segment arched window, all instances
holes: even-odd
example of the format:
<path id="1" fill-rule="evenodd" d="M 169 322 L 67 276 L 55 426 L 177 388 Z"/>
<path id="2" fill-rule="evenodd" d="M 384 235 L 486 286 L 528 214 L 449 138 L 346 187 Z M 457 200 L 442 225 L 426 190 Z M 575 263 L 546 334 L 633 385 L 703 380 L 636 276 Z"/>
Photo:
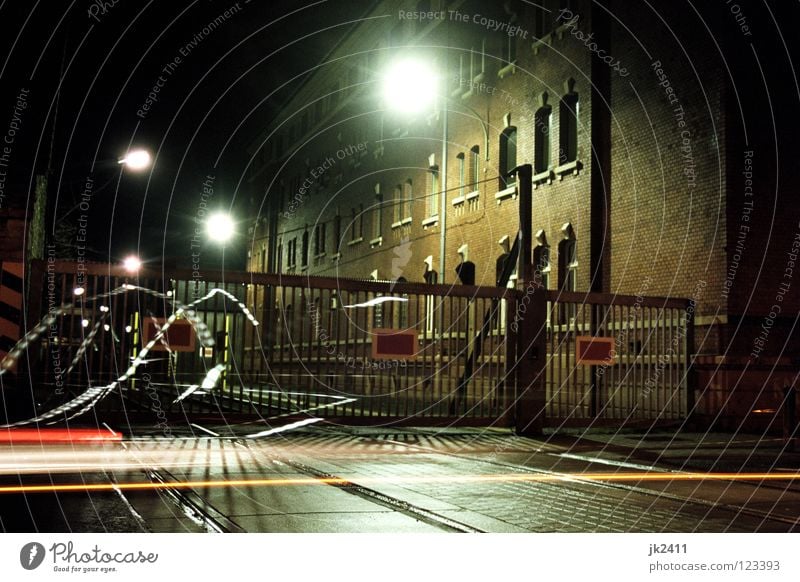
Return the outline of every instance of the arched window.
<path id="1" fill-rule="evenodd" d="M 509 176 L 508 173 L 512 170 L 517 167 L 517 127 L 509 126 L 500 134 L 499 153 L 499 165 L 501 174 L 500 179 L 500 189 L 503 190 L 515 184 L 516 180 L 515 176 Z"/>
<path id="2" fill-rule="evenodd" d="M 559 109 L 559 166 L 577 160 L 578 138 L 578 126 L 579 104 L 578 94 L 574 90 L 575 80 L 571 79 L 567 81 L 568 92 L 561 98 Z"/>
<path id="3" fill-rule="evenodd" d="M 549 289 L 551 267 L 550 264 L 550 248 L 543 230 L 540 230 L 537 234 L 537 245 L 533 250 L 533 261 L 534 277 L 544 289 Z"/>
<path id="4" fill-rule="evenodd" d="M 403 219 L 409 219 L 412 217 L 413 199 L 413 184 L 411 179 L 409 177 L 404 184 L 404 190 L 403 194 L 404 204 Z"/>
<path id="5" fill-rule="evenodd" d="M 309 251 L 309 234 L 307 230 L 303 234 L 302 238 L 301 261 L 301 267 L 308 267 Z"/>
<path id="6" fill-rule="evenodd" d="M 469 174 L 469 192 L 474 192 L 479 189 L 480 177 L 480 149 L 477 144 L 470 149 Z"/>
<path id="7" fill-rule="evenodd" d="M 429 184 L 429 190 L 427 198 L 427 208 L 426 217 L 434 217 L 439 215 L 439 187 L 439 170 L 438 166 L 434 165 L 429 168 L 428 176 Z"/>
<path id="8" fill-rule="evenodd" d="M 540 174 L 547 171 L 550 167 L 551 160 L 550 155 L 551 147 L 550 130 L 551 132 L 552 109 L 546 102 L 546 94 L 542 95 L 542 106 L 538 108 L 534 115 L 534 174 Z"/>

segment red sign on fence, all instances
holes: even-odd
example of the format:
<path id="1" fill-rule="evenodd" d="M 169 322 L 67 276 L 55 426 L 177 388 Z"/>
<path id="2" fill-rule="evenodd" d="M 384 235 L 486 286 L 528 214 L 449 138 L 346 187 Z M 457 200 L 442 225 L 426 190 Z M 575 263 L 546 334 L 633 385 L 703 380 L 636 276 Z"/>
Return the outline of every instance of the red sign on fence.
<path id="1" fill-rule="evenodd" d="M 161 341 L 157 341 L 153 346 L 152 351 L 167 351 L 169 345 L 169 350 L 177 352 L 191 352 L 195 350 L 195 335 L 194 330 L 190 322 L 184 319 L 174 320 L 170 325 Z M 149 317 L 144 319 L 143 324 L 143 345 L 145 345 L 154 338 L 167 321 L 165 318 L 153 318 Z"/>
<path id="2" fill-rule="evenodd" d="M 613 338 L 587 336 L 578 336 L 576 339 L 576 363 L 582 365 L 613 365 L 615 356 L 614 344 L 615 343 Z"/>
<path id="3" fill-rule="evenodd" d="M 374 328 L 372 331 L 372 359 L 410 360 L 415 358 L 418 351 L 418 335 L 416 330 L 408 329 L 404 330 L 385 328 Z"/>

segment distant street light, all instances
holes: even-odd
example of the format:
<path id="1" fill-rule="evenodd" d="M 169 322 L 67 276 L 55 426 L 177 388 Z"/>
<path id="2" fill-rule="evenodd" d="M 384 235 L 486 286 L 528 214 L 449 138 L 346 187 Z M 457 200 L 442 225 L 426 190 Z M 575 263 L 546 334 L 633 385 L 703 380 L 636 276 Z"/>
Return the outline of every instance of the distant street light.
<path id="1" fill-rule="evenodd" d="M 206 225 L 206 230 L 209 237 L 212 241 L 223 244 L 229 241 L 235 233 L 235 223 L 229 214 L 222 212 L 213 213 L 207 220 Z"/>
<path id="2" fill-rule="evenodd" d="M 123 266 L 125 270 L 131 273 L 138 273 L 142 265 L 141 260 L 136 256 L 132 255 L 125 258 L 123 262 Z"/>
<path id="3" fill-rule="evenodd" d="M 129 169 L 135 171 L 140 171 L 148 168 L 151 164 L 151 156 L 149 152 L 140 148 L 139 150 L 133 150 L 129 152 L 117 162 L 120 164 L 125 166 Z"/>

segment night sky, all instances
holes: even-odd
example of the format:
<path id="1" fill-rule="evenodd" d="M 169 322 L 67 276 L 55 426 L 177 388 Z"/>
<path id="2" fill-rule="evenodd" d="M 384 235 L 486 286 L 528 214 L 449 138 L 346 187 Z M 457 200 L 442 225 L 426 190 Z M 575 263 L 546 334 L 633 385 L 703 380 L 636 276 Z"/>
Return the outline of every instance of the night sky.
<path id="1" fill-rule="evenodd" d="M 49 196 L 55 214 L 47 224 L 58 240 L 73 240 L 81 214 L 85 214 L 90 259 L 117 261 L 130 252 L 138 252 L 146 262 L 185 261 L 205 181 L 213 175 L 213 193 L 207 207 L 229 209 L 241 220 L 238 244 L 229 245 L 225 265 L 244 260 L 249 192 L 244 181 L 249 158 L 245 148 L 259 135 L 280 105 L 302 82 L 306 70 L 318 62 L 351 27 L 347 23 L 366 11 L 371 2 L 340 3 L 331 11 L 328 2 L 293 1 L 271 2 L 218 0 L 129 2 L 36 2 L 0 0 L 0 78 L 2 82 L 1 118 L 12 119 L 16 107 L 18 128 L 10 157 L 4 194 L 24 206 L 36 174 L 49 174 Z M 152 171 L 121 174 L 116 161 L 130 147 L 147 147 L 156 158 Z M 80 206 L 90 177 L 91 203 Z M 68 245 L 59 245 L 59 253 L 68 257 Z M 216 249 L 206 248 L 206 256 L 212 260 Z"/>
<path id="2" fill-rule="evenodd" d="M 241 221 L 238 239 L 227 247 L 226 265 L 243 266 L 247 246 L 251 190 L 245 183 L 245 173 L 251 160 L 246 150 L 315 66 L 351 28 L 351 24 L 371 8 L 373 1 L 306 0 L 260 1 L 202 0 L 133 2 L 129 0 L 58 2 L 0 0 L 0 126 L 13 121 L 18 126 L 4 181 L 5 205 L 30 203 L 36 174 L 48 174 L 51 212 L 48 228 L 59 243 L 59 255 L 69 258 L 83 213 L 90 259 L 117 262 L 129 253 L 138 253 L 147 262 L 186 265 L 204 183 L 213 177 L 213 193 L 207 207 L 229 209 Z M 788 151 L 782 144 L 795 143 L 797 76 L 786 56 L 792 52 L 783 42 L 794 43 L 789 23 L 796 22 L 797 0 L 767 2 L 746 2 L 749 22 L 761 32 L 754 41 L 767 83 L 753 86 L 757 92 L 770 87 L 769 105 L 788 114 L 776 114 L 781 156 Z M 120 171 L 116 161 L 130 147 L 146 147 L 157 157 L 153 169 L 139 174 Z M 710 1 L 690 3 L 707 14 L 712 25 L 729 28 L 731 15 L 723 2 Z M 748 79 L 757 79 L 750 55 L 743 53 L 739 62 L 731 55 L 730 66 Z M 90 204 L 80 207 L 87 179 L 91 178 Z M 218 248 L 204 248 L 207 261 L 218 261 Z M 784 35 L 774 34 L 776 24 L 784 28 Z"/>

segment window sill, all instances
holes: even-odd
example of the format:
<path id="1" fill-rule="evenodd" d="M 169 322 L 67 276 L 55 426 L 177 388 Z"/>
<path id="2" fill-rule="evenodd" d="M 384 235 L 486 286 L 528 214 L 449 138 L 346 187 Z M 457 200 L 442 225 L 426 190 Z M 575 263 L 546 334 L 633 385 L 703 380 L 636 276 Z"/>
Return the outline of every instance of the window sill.
<path id="1" fill-rule="evenodd" d="M 348 246 L 352 246 L 360 243 L 363 242 L 363 237 L 359 237 L 348 242 Z"/>
<path id="2" fill-rule="evenodd" d="M 412 222 L 412 218 L 411 217 L 407 217 L 397 222 L 392 223 L 391 228 L 394 229 L 404 226 L 411 223 Z"/>
<path id="3" fill-rule="evenodd" d="M 306 272 L 308 269 L 308 265 L 302 265 L 300 269 L 301 272 Z"/>
<path id="4" fill-rule="evenodd" d="M 316 259 L 321 259 L 325 257 L 326 256 L 326 252 L 320 252 L 322 253 L 315 254 L 314 257 Z"/>
<path id="5" fill-rule="evenodd" d="M 455 207 L 464 204 L 466 200 L 466 196 L 459 196 L 452 199 L 451 204 Z"/>
<path id="6" fill-rule="evenodd" d="M 543 184 L 552 184 L 555 176 L 552 170 L 548 169 L 548 170 L 539 173 L 532 176 L 532 181 L 534 189 Z"/>
<path id="7" fill-rule="evenodd" d="M 517 191 L 516 184 L 505 189 L 500 191 L 495 194 L 495 199 L 498 205 L 504 200 L 509 198 L 513 199 L 517 197 Z"/>
<path id="8" fill-rule="evenodd" d="M 466 201 L 470 201 L 478 199 L 480 194 L 479 191 L 475 191 L 468 193 L 466 196 Z"/>
<path id="9" fill-rule="evenodd" d="M 516 61 L 514 61 L 503 67 L 497 72 L 497 76 L 501 79 L 505 77 L 510 75 L 514 75 L 516 71 Z"/>
<path id="10" fill-rule="evenodd" d="M 342 254 L 341 252 L 337 252 L 331 256 L 331 260 L 336 261 L 342 258 Z"/>
<path id="11" fill-rule="evenodd" d="M 439 221 L 439 217 L 440 216 L 436 215 L 422 220 L 422 224 L 423 228 L 427 228 L 427 227 L 436 225 Z"/>
<path id="12" fill-rule="evenodd" d="M 383 241 L 383 237 L 379 236 L 369 241 L 371 248 L 375 248 L 377 246 L 381 246 Z"/>
<path id="13" fill-rule="evenodd" d="M 578 175 L 582 169 L 582 164 L 579 160 L 575 160 L 559 166 L 554 169 L 554 173 L 557 175 L 559 180 L 562 180 L 564 175 L 569 174 Z"/>

